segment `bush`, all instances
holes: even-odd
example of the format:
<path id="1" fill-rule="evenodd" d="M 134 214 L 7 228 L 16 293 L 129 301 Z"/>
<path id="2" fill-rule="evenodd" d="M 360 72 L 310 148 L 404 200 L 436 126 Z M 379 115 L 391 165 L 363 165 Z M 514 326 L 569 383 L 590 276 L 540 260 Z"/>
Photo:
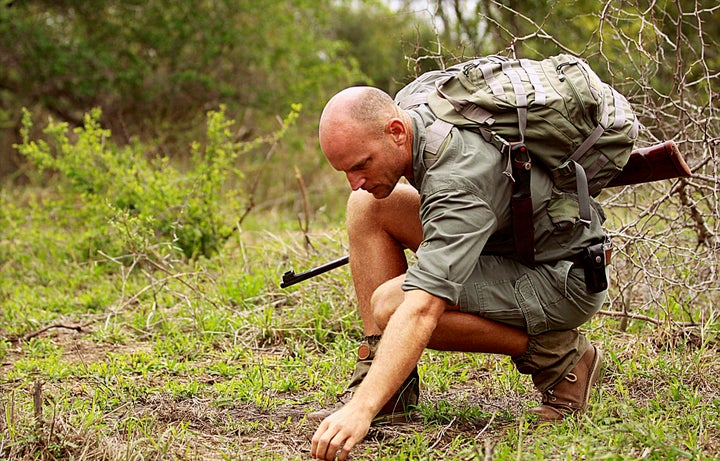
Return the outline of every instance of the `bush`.
<path id="1" fill-rule="evenodd" d="M 100 110 L 96 109 L 85 115 L 83 126 L 70 131 L 67 124 L 50 121 L 44 132 L 48 139 L 32 140 L 29 134 L 33 125 L 29 111 L 24 112 L 21 144 L 16 147 L 37 170 L 41 180 L 55 192 L 42 208 L 56 222 L 71 222 L 84 230 L 73 244 L 87 259 L 99 251 L 112 255 L 140 255 L 160 257 L 179 251 L 187 258 L 208 257 L 218 251 L 236 227 L 237 214 L 252 197 L 230 186 L 243 178 L 243 172 L 236 166 L 239 155 L 279 141 L 298 116 L 299 106 L 294 106 L 276 133 L 247 142 L 235 142 L 233 134 L 234 120 L 226 119 L 225 108 L 221 106 L 219 110 L 208 112 L 206 141 L 193 143 L 189 171 L 181 171 L 166 158 L 147 159 L 140 144 L 132 144 L 120 148 L 111 142 L 111 132 L 99 126 Z"/>

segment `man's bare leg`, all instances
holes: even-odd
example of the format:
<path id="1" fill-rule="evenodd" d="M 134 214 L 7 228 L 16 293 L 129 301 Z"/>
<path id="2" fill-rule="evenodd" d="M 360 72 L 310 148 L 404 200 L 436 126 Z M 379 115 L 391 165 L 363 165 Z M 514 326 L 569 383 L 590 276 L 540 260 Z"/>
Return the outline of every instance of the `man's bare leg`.
<path id="1" fill-rule="evenodd" d="M 404 252 L 405 247 L 415 251 L 422 240 L 422 229 L 419 217 L 419 197 L 417 191 L 410 186 L 398 184 L 394 191 L 387 198 L 379 200 L 363 190 L 353 192 L 348 200 L 347 211 L 347 225 L 350 249 L 350 266 L 358 303 L 359 314 L 363 322 L 365 335 L 381 335 L 381 330 L 375 323 L 370 307 L 370 300 L 375 289 L 383 283 L 405 273 L 407 269 L 407 262 Z"/>
<path id="2" fill-rule="evenodd" d="M 435 331 L 428 345 L 431 349 L 446 351 L 471 352 L 478 352 L 507 355 L 512 357 L 520 355 L 526 351 L 528 343 L 528 336 L 525 331 L 494 321 L 482 318 L 475 315 L 456 311 L 446 311 L 441 318 Z"/>
<path id="3" fill-rule="evenodd" d="M 447 351 L 492 353 L 513 356 L 518 356 L 526 351 L 528 342 L 528 334 L 523 330 L 471 314 L 459 312 L 456 306 L 449 306 L 441 317 L 428 345 L 432 349 Z M 371 310 L 374 316 L 374 323 L 382 330 L 405 296 L 401 286 L 405 278 L 404 274 L 381 285 L 375 292 L 371 300 Z"/>
<path id="4" fill-rule="evenodd" d="M 378 286 L 405 273 L 407 266 L 404 250 L 408 248 L 415 251 L 422 240 L 422 229 L 419 217 L 419 196 L 413 187 L 399 184 L 386 199 L 375 199 L 371 194 L 361 190 L 353 192 L 348 200 L 347 211 L 347 225 L 350 247 L 350 264 L 358 305 L 358 309 L 363 325 L 365 336 L 381 336 L 382 330 L 375 322 L 371 307 L 371 297 Z M 332 408 L 317 411 L 308 415 L 309 419 L 320 421 L 341 407 L 365 377 L 373 360 L 377 341 L 376 337 L 363 342 L 358 351 L 358 360 L 354 372 L 346 389 L 341 396 L 339 404 Z M 392 418 L 403 415 L 404 405 L 417 403 L 418 392 L 410 390 L 393 401 L 402 401 L 399 408 L 391 401 L 388 409 L 380 412 L 388 415 Z M 407 379 L 414 380 L 415 389 L 418 384 L 416 371 Z"/>

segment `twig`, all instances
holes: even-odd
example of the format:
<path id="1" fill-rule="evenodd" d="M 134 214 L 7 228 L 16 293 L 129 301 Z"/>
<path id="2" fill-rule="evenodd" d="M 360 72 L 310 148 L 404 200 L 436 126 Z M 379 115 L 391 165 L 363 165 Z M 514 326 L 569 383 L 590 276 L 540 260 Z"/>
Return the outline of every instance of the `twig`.
<path id="1" fill-rule="evenodd" d="M 429 446 L 429 450 L 433 450 L 440 442 L 442 438 L 449 428 L 450 428 L 457 418 L 456 415 L 448 424 L 441 429 L 436 440 L 430 448 Z"/>
<path id="2" fill-rule="evenodd" d="M 74 330 L 78 332 L 82 332 L 84 327 L 90 324 L 87 324 L 82 326 L 78 325 L 72 326 L 74 325 L 55 324 L 50 325 L 40 329 L 31 333 L 24 335 L 21 339 L 22 341 L 26 341 L 33 338 L 38 336 L 52 329 L 67 329 Z"/>
<path id="3" fill-rule="evenodd" d="M 248 203 L 243 213 L 237 221 L 237 226 L 239 227 L 247 216 L 254 208 L 256 204 L 255 199 L 256 191 L 263 173 L 265 170 L 273 154 L 279 143 L 279 139 L 276 139 L 270 146 L 259 169 L 256 173 L 248 195 Z"/>
<path id="4" fill-rule="evenodd" d="M 497 413 L 493 413 L 491 418 L 488 422 L 478 433 L 475 437 L 475 440 L 478 440 L 480 437 L 491 425 L 493 423 Z"/>
<path id="5" fill-rule="evenodd" d="M 646 321 L 652 323 L 656 325 L 661 325 L 663 322 L 660 320 L 647 316 L 628 312 L 610 311 L 600 310 L 598 313 L 602 315 L 617 317 L 631 318 L 633 319 Z"/>
<path id="6" fill-rule="evenodd" d="M 34 382 L 33 399 L 34 414 L 36 426 L 38 430 L 42 428 L 43 424 L 42 415 L 43 417 L 42 398 L 42 382 L 39 378 Z"/>
<path id="7" fill-rule="evenodd" d="M 303 233 L 306 245 L 306 248 L 313 248 L 312 244 L 309 237 L 310 213 L 310 208 L 305 185 L 300 172 L 296 165 L 295 167 L 295 176 L 299 186 L 302 198 L 303 206 L 304 220 L 301 220 L 299 215 L 298 218 L 299 225 Z"/>

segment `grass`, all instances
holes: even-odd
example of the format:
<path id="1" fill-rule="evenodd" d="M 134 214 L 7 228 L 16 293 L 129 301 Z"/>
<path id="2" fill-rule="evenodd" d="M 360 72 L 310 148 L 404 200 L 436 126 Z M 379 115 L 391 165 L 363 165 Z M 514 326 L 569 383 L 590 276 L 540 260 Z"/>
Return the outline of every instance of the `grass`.
<path id="1" fill-rule="evenodd" d="M 308 236 L 313 248 L 305 248 L 305 236 L 269 216 L 256 227 L 239 232 L 213 257 L 184 263 L 182 258 L 153 259 L 144 254 L 80 256 L 69 223 L 14 221 L 12 229 L 4 228 L 0 247 L 0 460 L 45 460 L 244 459 L 263 460 L 308 459 L 314 425 L 305 418 L 306 413 L 332 403 L 352 371 L 354 349 L 361 334 L 347 266 L 283 291 L 278 285 L 280 274 L 292 267 L 300 271 L 346 253 L 343 230 L 332 223 Z M 511 459 L 515 460 L 614 459 L 714 459 L 720 457 L 720 366 L 717 321 L 690 328 L 668 320 L 656 326 L 633 318 L 620 331 L 618 318 L 599 316 L 583 327 L 590 338 L 606 351 L 605 372 L 587 413 L 557 425 L 541 425 L 525 412 L 539 401 L 527 376 L 518 375 L 507 357 L 426 351 L 419 366 L 424 390 L 417 420 L 402 426 L 375 427 L 354 454 L 354 459 Z"/>

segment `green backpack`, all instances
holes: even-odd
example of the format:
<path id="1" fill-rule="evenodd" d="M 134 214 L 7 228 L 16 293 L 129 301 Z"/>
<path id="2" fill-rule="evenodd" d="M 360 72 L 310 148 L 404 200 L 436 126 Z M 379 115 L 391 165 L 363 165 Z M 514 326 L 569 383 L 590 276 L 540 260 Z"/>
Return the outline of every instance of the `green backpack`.
<path id="1" fill-rule="evenodd" d="M 579 216 L 581 223 L 590 224 L 590 197 L 598 194 L 622 169 L 629 157 L 638 133 L 638 122 L 627 100 L 597 76 L 583 60 L 569 55 L 559 55 L 539 61 L 525 59 L 513 60 L 497 56 L 481 58 L 440 71 L 428 72 L 411 84 L 416 86 L 406 99 L 397 103 L 406 110 L 420 104 L 426 104 L 438 118 L 427 130 L 426 152 L 436 154 L 454 126 L 477 130 L 485 139 L 503 152 L 509 153 L 509 165 L 505 172 L 514 182 L 512 204 L 516 253 L 527 265 L 534 265 L 532 206 L 530 194 L 530 171 L 534 161 L 541 163 L 550 172 L 556 188 L 577 198 L 560 198 L 547 206 L 561 209 L 555 216 Z M 555 224 L 559 227 L 575 224 L 561 218 Z"/>

